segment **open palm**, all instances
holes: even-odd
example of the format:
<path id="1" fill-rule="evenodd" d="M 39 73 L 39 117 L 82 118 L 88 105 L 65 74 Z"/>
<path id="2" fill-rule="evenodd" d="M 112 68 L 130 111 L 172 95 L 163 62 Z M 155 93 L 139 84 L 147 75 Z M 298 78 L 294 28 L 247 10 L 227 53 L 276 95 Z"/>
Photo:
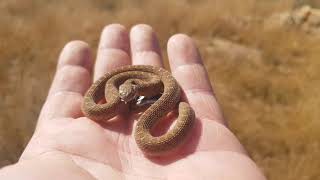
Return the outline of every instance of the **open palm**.
<path id="1" fill-rule="evenodd" d="M 83 116 L 80 108 L 84 94 L 92 82 L 107 72 L 120 66 L 134 64 L 143 64 L 163 67 L 161 51 L 155 34 L 150 26 L 144 25 L 137 25 L 132 28 L 129 34 L 122 25 L 114 24 L 106 27 L 103 31 L 101 37 L 94 69 L 90 49 L 86 43 L 79 41 L 74 41 L 67 44 L 60 55 L 57 71 L 46 101 L 41 112 L 35 133 L 20 159 L 19 164 L 32 164 L 30 171 L 40 179 L 190 179 L 235 179 L 240 180 L 265 179 L 254 163 L 247 155 L 241 144 L 227 127 L 211 87 L 208 77 L 197 48 L 189 37 L 181 34 L 175 35 L 168 41 L 168 55 L 171 71 L 183 89 L 186 101 L 188 101 L 196 113 L 196 123 L 187 142 L 176 152 L 165 157 L 149 158 L 145 157 L 137 147 L 132 134 L 136 117 L 125 113 L 118 116 L 116 120 L 111 123 L 97 123 Z"/>

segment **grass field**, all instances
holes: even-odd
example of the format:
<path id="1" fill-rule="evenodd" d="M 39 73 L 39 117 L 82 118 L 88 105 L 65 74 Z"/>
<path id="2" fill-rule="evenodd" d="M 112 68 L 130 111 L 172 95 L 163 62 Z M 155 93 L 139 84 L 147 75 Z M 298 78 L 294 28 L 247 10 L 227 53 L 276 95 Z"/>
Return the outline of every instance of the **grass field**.
<path id="1" fill-rule="evenodd" d="M 0 167 L 16 161 L 32 134 L 40 108 L 43 103 L 55 69 L 57 57 L 64 44 L 71 40 L 78 39 L 85 40 L 95 49 L 97 45 L 100 31 L 106 25 L 112 23 L 121 23 L 129 27 L 137 23 L 146 23 L 152 25 L 158 34 L 164 50 L 168 38 L 175 33 L 187 33 L 195 39 L 202 53 L 211 81 L 231 127 L 254 159 L 270 180 L 315 180 L 320 178 L 320 113 L 318 109 L 320 105 L 320 55 L 319 36 L 306 33 L 296 28 L 266 28 L 262 20 L 275 13 L 286 11 L 305 3 L 318 7 L 317 1 L 266 0 L 262 1 L 254 0 L 239 1 L 235 0 L 227 0 L 223 1 L 213 0 L 150 1 L 146 0 L 80 0 L 76 1 L 66 0 L 0 0 L 0 7 Z M 257 50 L 260 54 L 259 58 L 253 56 L 227 55 L 216 51 L 213 42 L 215 38 L 222 38 L 249 48 Z"/>

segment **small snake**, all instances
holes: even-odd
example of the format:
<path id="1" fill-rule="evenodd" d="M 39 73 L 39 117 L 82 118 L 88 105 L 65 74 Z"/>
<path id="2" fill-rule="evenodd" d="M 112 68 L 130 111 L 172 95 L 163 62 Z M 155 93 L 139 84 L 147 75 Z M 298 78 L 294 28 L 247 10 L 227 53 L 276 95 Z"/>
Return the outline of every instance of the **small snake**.
<path id="1" fill-rule="evenodd" d="M 160 97 L 148 107 L 139 118 L 134 131 L 134 137 L 137 144 L 144 154 L 152 156 L 162 155 L 170 152 L 183 143 L 194 124 L 195 114 L 191 107 L 186 102 L 180 102 L 181 89 L 177 82 L 169 72 L 162 68 L 144 65 L 134 65 L 130 66 L 124 66 L 107 73 L 95 82 L 91 86 L 84 96 L 84 101 L 82 105 L 82 110 L 85 116 L 95 121 L 105 121 L 119 114 L 122 108 L 143 109 L 135 104 L 136 98 L 143 96 L 147 98 L 152 98 L 160 94 Z M 166 133 L 160 136 L 153 136 L 151 133 L 152 128 L 166 115 L 175 108 L 178 103 L 179 103 L 179 115 L 173 127 L 169 129 Z M 100 103 L 105 97 L 106 103 Z"/>

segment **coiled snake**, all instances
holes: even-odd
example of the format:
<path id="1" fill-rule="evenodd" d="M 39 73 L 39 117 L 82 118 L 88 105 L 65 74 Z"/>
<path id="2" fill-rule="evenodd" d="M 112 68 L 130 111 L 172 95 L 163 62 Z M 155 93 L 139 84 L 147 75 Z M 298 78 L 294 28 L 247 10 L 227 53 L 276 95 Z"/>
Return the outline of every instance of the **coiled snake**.
<path id="1" fill-rule="evenodd" d="M 195 114 L 191 107 L 186 102 L 179 102 L 179 115 L 173 127 L 168 130 L 165 134 L 156 137 L 151 134 L 152 128 L 166 115 L 175 108 L 180 100 L 181 89 L 177 82 L 169 72 L 162 68 L 144 65 L 134 65 L 132 66 L 124 66 L 107 73 L 95 82 L 92 85 L 86 93 L 84 97 L 82 108 L 83 113 L 89 118 L 95 121 L 105 121 L 115 116 L 120 112 L 119 110 L 125 106 L 133 108 L 140 108 L 136 103 L 137 97 L 142 96 L 150 98 L 160 95 L 160 97 L 145 110 L 139 118 L 135 128 L 134 135 L 135 140 L 138 146 L 146 155 L 155 156 L 166 154 L 176 148 L 183 143 L 194 124 Z M 101 103 L 105 96 L 106 103 Z"/>

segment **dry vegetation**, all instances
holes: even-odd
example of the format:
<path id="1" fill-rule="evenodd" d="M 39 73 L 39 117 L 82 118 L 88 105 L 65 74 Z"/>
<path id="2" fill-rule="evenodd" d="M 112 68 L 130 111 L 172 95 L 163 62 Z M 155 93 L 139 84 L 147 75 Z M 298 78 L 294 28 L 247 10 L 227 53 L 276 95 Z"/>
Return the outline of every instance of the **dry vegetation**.
<path id="1" fill-rule="evenodd" d="M 195 38 L 202 53 L 218 98 L 231 127 L 270 180 L 314 180 L 320 178 L 320 131 L 319 110 L 320 100 L 319 91 L 320 85 L 319 38 L 300 31 L 296 28 L 278 28 L 270 30 L 264 27 L 260 20 L 274 13 L 287 10 L 305 3 L 317 6 L 316 1 L 264 1 L 248 0 L 244 1 L 230 0 L 223 1 L 213 0 L 152 1 L 142 0 L 104 0 L 80 1 L 62 0 L 53 1 L 47 0 L 0 0 L 0 162 L 0 166 L 16 161 L 31 135 L 40 109 L 45 97 L 54 72 L 58 53 L 66 42 L 75 39 L 86 40 L 94 49 L 97 45 L 100 31 L 104 25 L 115 22 L 122 23 L 128 27 L 137 23 L 147 23 L 153 26 L 159 35 L 163 48 L 168 37 L 177 32 L 187 33 Z M 215 52 L 212 42 L 215 37 L 223 38 L 261 51 L 261 60 L 243 56 L 228 56 Z"/>

